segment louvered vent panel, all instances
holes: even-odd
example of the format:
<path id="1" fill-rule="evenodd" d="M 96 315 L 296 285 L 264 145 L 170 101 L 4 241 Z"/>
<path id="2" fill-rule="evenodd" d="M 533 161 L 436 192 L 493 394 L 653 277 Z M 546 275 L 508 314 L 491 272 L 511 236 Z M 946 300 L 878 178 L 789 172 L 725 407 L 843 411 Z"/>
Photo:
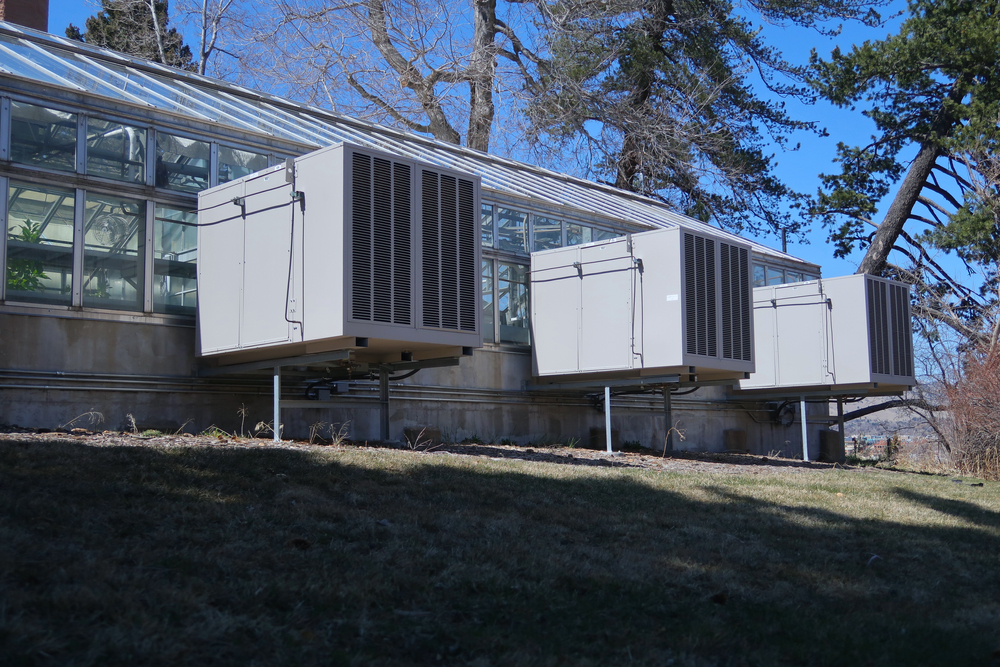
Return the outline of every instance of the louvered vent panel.
<path id="1" fill-rule="evenodd" d="M 684 237 L 685 269 L 685 281 L 687 349 L 688 353 L 709 356 L 717 356 L 717 338 L 715 252 L 715 241 L 685 233 Z"/>
<path id="2" fill-rule="evenodd" d="M 733 303 L 732 296 L 732 270 L 730 253 L 731 247 L 723 242 L 720 246 L 721 261 L 722 323 L 723 357 L 729 359 L 734 358 L 733 347 L 733 318 L 732 307 Z"/>
<path id="3" fill-rule="evenodd" d="M 690 354 L 697 354 L 697 299 L 695 251 L 694 236 L 685 233 L 684 238 L 685 277 L 685 321 L 686 351 Z"/>
<path id="4" fill-rule="evenodd" d="M 875 280 L 867 280 L 869 339 L 871 371 L 878 374 L 891 374 L 891 367 L 889 348 L 889 333 L 888 326 L 886 284 Z"/>
<path id="5" fill-rule="evenodd" d="M 705 332 L 707 355 L 714 357 L 718 355 L 717 344 L 718 337 L 717 326 L 717 308 L 716 263 L 715 242 L 710 240 L 704 240 L 705 248 L 705 267 L 704 276 L 706 287 L 705 291 L 706 299 L 706 321 Z"/>
<path id="6" fill-rule="evenodd" d="M 893 374 L 908 377 L 913 375 L 912 356 L 912 333 L 909 312 L 909 292 L 906 287 L 899 285 L 889 285 L 892 325 Z"/>
<path id="7" fill-rule="evenodd" d="M 749 281 L 747 272 L 749 259 L 747 250 L 722 243 L 720 247 L 721 260 L 722 324 L 723 358 L 751 361 L 750 302 Z"/>
<path id="8" fill-rule="evenodd" d="M 393 166 L 394 179 L 393 186 L 393 283 L 393 323 L 408 325 L 412 324 L 412 226 L 411 205 L 412 201 L 411 190 L 411 166 L 396 162 Z"/>
<path id="9" fill-rule="evenodd" d="M 410 166 L 354 151 L 352 161 L 352 250 L 352 319 L 408 325 L 412 324 L 411 199 Z"/>
<path id="10" fill-rule="evenodd" d="M 750 362 L 753 358 L 752 309 L 752 292 L 750 280 L 750 252 L 746 249 L 740 249 L 740 291 L 741 297 L 740 316 L 742 323 L 742 359 Z"/>
<path id="11" fill-rule="evenodd" d="M 373 254 L 373 276 L 374 282 L 373 303 L 373 319 L 378 322 L 392 322 L 392 297 L 393 277 L 392 211 L 393 201 L 389 195 L 392 191 L 392 169 L 390 161 L 375 157 L 374 163 L 373 219 L 374 223 Z"/>
<path id="12" fill-rule="evenodd" d="M 458 232 L 457 209 L 457 183 L 454 177 L 443 174 L 440 178 L 441 204 L 441 313 L 441 327 L 452 329 L 458 329 Z"/>
<path id="13" fill-rule="evenodd" d="M 478 302 L 478 270 L 476 259 L 477 226 L 474 182 L 448 175 L 426 170 L 421 170 L 422 196 L 421 216 L 423 267 L 421 293 L 423 297 L 423 326 L 456 330 L 475 331 Z"/>
<path id="14" fill-rule="evenodd" d="M 371 156 L 355 153 L 353 157 L 352 174 L 353 178 L 352 199 L 352 317 L 361 320 L 372 320 L 372 263 L 371 259 L 372 249 L 372 193 Z"/>
<path id="15" fill-rule="evenodd" d="M 421 194 L 422 270 L 422 304 L 423 314 L 422 318 L 423 326 L 436 328 L 441 326 L 440 287 L 440 264 L 441 258 L 439 216 L 439 188 L 438 177 L 436 173 L 424 170 L 421 175 L 422 189 Z"/>
<path id="16" fill-rule="evenodd" d="M 475 205 L 475 193 L 474 182 L 459 178 L 458 235 L 460 293 L 460 328 L 465 331 L 476 331 L 476 319 L 479 302 L 479 268 L 476 261 L 477 239 L 477 225 Z"/>

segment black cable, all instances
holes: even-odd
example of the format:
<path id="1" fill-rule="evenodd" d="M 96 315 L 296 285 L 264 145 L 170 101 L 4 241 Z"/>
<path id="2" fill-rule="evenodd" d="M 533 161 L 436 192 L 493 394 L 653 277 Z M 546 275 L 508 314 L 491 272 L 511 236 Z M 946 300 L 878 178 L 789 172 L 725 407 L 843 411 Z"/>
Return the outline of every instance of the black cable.
<path id="1" fill-rule="evenodd" d="M 293 274 L 294 244 L 294 205 L 291 212 L 290 246 L 288 268 L 288 274 L 286 282 L 286 296 L 284 312 L 284 318 L 287 323 L 296 324 L 300 325 L 300 331 L 301 341 L 304 342 L 304 324 L 302 321 L 289 319 L 288 314 L 288 308 L 290 296 L 290 290 Z M 303 214 L 304 212 L 304 201 L 303 203 Z M 265 211 L 271 209 L 261 209 Z M 274 209 L 279 207 L 270 207 Z"/>

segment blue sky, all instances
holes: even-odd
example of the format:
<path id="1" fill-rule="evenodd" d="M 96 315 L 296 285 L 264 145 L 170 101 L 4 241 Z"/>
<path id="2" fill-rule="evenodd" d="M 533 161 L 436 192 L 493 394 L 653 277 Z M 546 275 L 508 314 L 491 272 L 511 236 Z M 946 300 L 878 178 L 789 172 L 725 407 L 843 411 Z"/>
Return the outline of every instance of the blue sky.
<path id="1" fill-rule="evenodd" d="M 818 173 L 838 171 L 832 162 L 839 140 L 852 145 L 865 143 L 874 130 L 873 124 L 857 112 L 839 109 L 825 103 L 807 106 L 788 99 L 788 111 L 792 117 L 816 121 L 828 130 L 829 136 L 822 138 L 802 132 L 796 139 L 802 144 L 798 151 L 786 153 L 777 148 L 777 175 L 794 189 L 808 193 L 814 193 L 819 185 Z M 886 27 L 873 29 L 855 24 L 846 24 L 841 34 L 834 38 L 828 38 L 806 29 L 766 27 L 765 32 L 771 43 L 777 45 L 789 61 L 805 64 L 813 47 L 822 55 L 828 55 L 836 45 L 846 51 L 854 44 L 873 39 L 881 39 L 897 30 L 900 19 L 894 19 Z M 789 243 L 789 253 L 823 266 L 823 274 L 829 277 L 853 273 L 863 256 L 860 252 L 845 260 L 834 259 L 832 247 L 826 243 L 827 231 L 814 228 L 807 236 L 807 243 Z M 83 29 L 86 18 L 97 12 L 100 2 L 93 0 L 50 0 L 49 28 L 52 33 L 62 35 L 67 25 L 73 23 Z M 882 13 L 884 18 L 905 8 L 905 2 L 898 2 Z M 773 247 L 780 247 L 780 240 L 771 237 L 758 240 Z M 185 35 L 185 41 L 194 44 L 194 35 Z M 889 206 L 886 201 L 879 211 Z"/>

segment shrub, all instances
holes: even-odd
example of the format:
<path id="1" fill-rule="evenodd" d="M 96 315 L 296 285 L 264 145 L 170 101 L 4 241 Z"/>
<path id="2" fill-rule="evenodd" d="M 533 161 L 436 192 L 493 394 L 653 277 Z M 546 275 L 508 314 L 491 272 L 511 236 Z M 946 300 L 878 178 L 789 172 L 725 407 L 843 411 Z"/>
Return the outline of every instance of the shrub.
<path id="1" fill-rule="evenodd" d="M 962 473 L 995 480 L 1000 479 L 1000 354 L 993 352 L 985 354 L 969 353 L 965 355 L 961 376 L 947 389 L 952 415 L 952 426 L 954 433 L 952 453 L 955 465 Z"/>

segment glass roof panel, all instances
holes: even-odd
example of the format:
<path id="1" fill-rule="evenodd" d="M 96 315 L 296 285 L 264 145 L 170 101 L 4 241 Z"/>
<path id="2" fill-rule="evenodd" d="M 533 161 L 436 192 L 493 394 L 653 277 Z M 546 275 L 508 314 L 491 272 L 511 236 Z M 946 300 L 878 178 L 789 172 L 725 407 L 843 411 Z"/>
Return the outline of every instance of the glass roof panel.
<path id="1" fill-rule="evenodd" d="M 53 67 L 52 59 L 31 48 L 27 44 L 4 35 L 0 35 L 0 53 L 2 57 L 0 65 L 5 71 L 19 76 L 63 86 L 78 87 L 57 72 L 64 71 L 65 67 Z"/>
<path id="2" fill-rule="evenodd" d="M 213 121 L 220 122 L 223 115 L 219 110 L 203 104 L 186 95 L 170 80 L 128 67 L 130 78 L 135 84 L 144 86 L 158 98 L 167 103 L 169 110 L 189 114 L 195 114 Z M 162 102 L 159 106 L 163 106 Z"/>
<path id="3" fill-rule="evenodd" d="M 143 104 L 156 108 L 164 108 L 164 102 L 156 97 L 152 92 L 145 87 L 130 80 L 129 73 L 125 68 L 117 64 L 98 61 L 74 54 L 65 54 L 65 61 L 74 81 L 90 80 L 100 83 L 100 92 L 112 97 Z M 178 107 L 176 111 L 185 111 Z"/>
<path id="4" fill-rule="evenodd" d="M 666 205 L 611 188 L 497 156 L 485 155 L 425 137 L 338 115 L 314 106 L 304 105 L 189 72 L 185 72 L 6 23 L 0 22 L 0 71 L 50 84 L 80 89 L 117 100 L 145 104 L 174 113 L 206 119 L 240 130 L 272 135 L 305 147 L 319 147 L 345 141 L 418 159 L 437 165 L 480 175 L 485 187 L 519 197 L 544 201 L 604 217 L 659 227 L 680 226 L 724 236 L 739 237 L 669 210 Z M 782 254 L 753 241 L 742 240 L 763 254 L 778 255 Z"/>

